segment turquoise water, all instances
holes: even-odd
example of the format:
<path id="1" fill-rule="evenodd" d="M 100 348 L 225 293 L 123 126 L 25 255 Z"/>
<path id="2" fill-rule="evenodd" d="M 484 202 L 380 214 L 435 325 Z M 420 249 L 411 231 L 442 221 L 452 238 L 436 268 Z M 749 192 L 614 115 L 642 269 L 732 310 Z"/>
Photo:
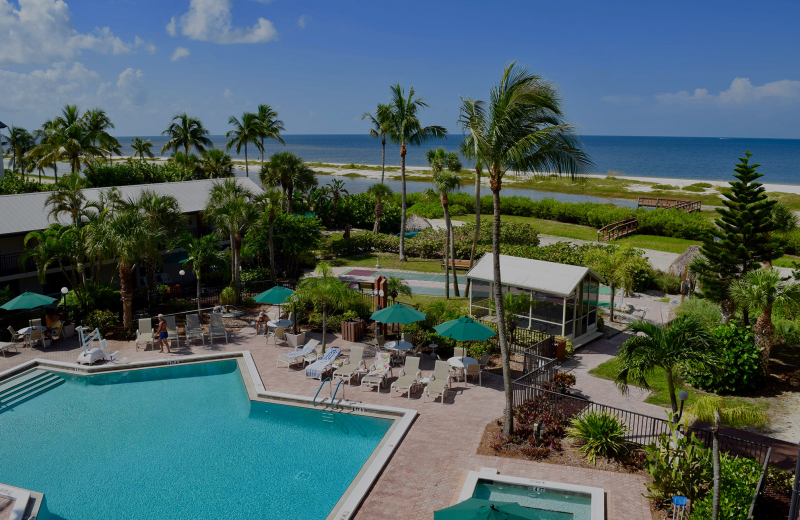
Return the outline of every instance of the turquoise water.
<path id="1" fill-rule="evenodd" d="M 509 502 L 516 502 L 525 507 L 534 509 L 540 520 L 591 520 L 591 495 L 547 490 L 543 488 L 497 483 L 479 480 L 472 497 L 482 499 Z"/>
<path id="2" fill-rule="evenodd" d="M 249 401 L 236 361 L 227 361 L 85 376 L 61 374 L 66 383 L 0 414 L 0 482 L 45 493 L 45 502 L 49 513 L 38 518 L 74 520 L 125 519 L 325 519 L 393 423 L 386 419 L 336 414 L 332 423 L 323 422 L 322 411 Z"/>

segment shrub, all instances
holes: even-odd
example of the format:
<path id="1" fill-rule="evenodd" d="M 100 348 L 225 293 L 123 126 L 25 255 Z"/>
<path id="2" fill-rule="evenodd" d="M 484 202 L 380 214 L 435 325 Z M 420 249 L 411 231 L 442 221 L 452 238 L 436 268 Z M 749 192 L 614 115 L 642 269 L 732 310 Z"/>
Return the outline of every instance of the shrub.
<path id="1" fill-rule="evenodd" d="M 176 314 L 182 312 L 189 311 L 197 308 L 197 304 L 192 301 L 180 298 L 176 298 L 168 301 L 164 303 L 164 311 L 168 314 Z"/>
<path id="2" fill-rule="evenodd" d="M 685 370 L 684 376 L 692 385 L 707 391 L 718 393 L 739 394 L 757 389 L 763 381 L 761 376 L 759 350 L 755 345 L 753 332 L 750 327 L 738 327 L 734 322 L 715 326 L 711 331 L 716 345 L 716 350 L 721 357 L 721 365 L 715 370 L 702 365 Z"/>
<path id="3" fill-rule="evenodd" d="M 591 411 L 572 419 L 570 427 L 567 431 L 567 438 L 576 439 L 582 442 L 580 450 L 590 462 L 595 463 L 597 456 L 608 458 L 616 457 L 626 452 L 628 448 L 628 442 L 624 439 L 629 430 L 623 420 L 605 411 L 601 412 Z"/>
<path id="4" fill-rule="evenodd" d="M 598 332 L 604 332 L 605 328 L 605 325 L 603 317 L 601 316 L 599 312 L 598 311 L 597 320 L 597 328 Z"/>
<path id="5" fill-rule="evenodd" d="M 559 335 L 554 338 L 559 340 L 566 341 L 565 349 L 565 353 L 567 358 L 571 358 L 574 354 L 575 350 L 573 343 L 567 336 Z"/>
<path id="6" fill-rule="evenodd" d="M 775 330 L 775 338 L 776 342 L 786 346 L 800 346 L 800 325 L 796 321 L 778 318 L 774 320 Z"/>
<path id="7" fill-rule="evenodd" d="M 459 342 L 459 346 L 467 347 L 469 356 L 475 359 L 479 359 L 485 353 L 491 353 L 493 347 L 491 343 L 487 342 Z"/>
<path id="8" fill-rule="evenodd" d="M 707 183 L 697 183 L 689 185 L 680 188 L 684 191 L 695 192 L 704 192 L 705 190 L 705 186 L 711 187 L 712 186 Z"/>
<path id="9" fill-rule="evenodd" d="M 25 180 L 21 175 L 12 174 L 11 170 L 5 169 L 5 177 L 0 178 L 0 195 L 4 195 L 28 193 L 34 193 L 51 189 L 49 184 L 40 184 L 37 182 Z"/>
<path id="10" fill-rule="evenodd" d="M 220 296 L 220 303 L 224 305 L 229 305 L 237 303 L 237 299 L 238 300 L 236 291 L 231 287 L 226 287 L 221 291 Z"/>
<path id="11" fill-rule="evenodd" d="M 253 267 L 242 269 L 240 276 L 240 281 L 243 286 L 243 290 L 252 282 L 257 282 L 271 279 L 270 278 L 270 270 L 266 267 L 257 266 Z"/>
<path id="12" fill-rule="evenodd" d="M 562 394 L 566 394 L 570 388 L 576 384 L 576 379 L 575 375 L 564 372 L 559 372 L 554 377 L 552 383 L 545 382 L 541 385 L 544 389 L 553 391 Z"/>
<path id="13" fill-rule="evenodd" d="M 678 186 L 671 185 L 665 184 L 655 184 L 650 187 L 654 190 L 679 190 Z"/>
<path id="14" fill-rule="evenodd" d="M 242 304 L 248 306 L 252 306 L 257 305 L 257 303 L 253 297 L 246 297 L 242 302 Z"/>
<path id="15" fill-rule="evenodd" d="M 676 310 L 676 316 L 682 316 L 691 315 L 697 319 L 707 327 L 713 327 L 717 325 L 721 322 L 721 312 L 718 304 L 708 299 L 695 297 L 686 298 L 681 303 Z"/>
<path id="16" fill-rule="evenodd" d="M 159 164 L 140 162 L 133 162 L 129 163 L 116 163 L 108 165 L 100 165 L 86 168 L 84 174 L 88 187 L 94 188 L 129 185 L 184 181 L 195 178 L 194 172 L 172 162 L 164 164 Z"/>
<path id="17" fill-rule="evenodd" d="M 443 209 L 440 203 L 426 203 L 420 202 L 408 208 L 407 213 L 410 214 L 415 214 L 421 217 L 438 219 L 443 218 Z"/>
<path id="18" fill-rule="evenodd" d="M 110 310 L 98 309 L 91 312 L 87 317 L 85 321 L 86 325 L 92 330 L 96 328 L 99 329 L 101 334 L 105 335 L 115 327 L 118 322 L 118 315 Z"/>
<path id="19" fill-rule="evenodd" d="M 680 294 L 680 290 L 682 279 L 679 277 L 668 274 L 661 271 L 654 272 L 653 282 L 659 291 L 668 294 Z"/>
<path id="20" fill-rule="evenodd" d="M 732 456 L 726 453 L 720 453 L 721 476 L 719 514 L 719 518 L 730 520 L 746 520 L 756 484 L 760 476 L 761 468 L 757 461 L 748 458 Z M 693 503 L 692 508 L 692 519 L 707 520 L 712 519 L 712 504 L 713 494 L 709 491 L 703 498 Z"/>

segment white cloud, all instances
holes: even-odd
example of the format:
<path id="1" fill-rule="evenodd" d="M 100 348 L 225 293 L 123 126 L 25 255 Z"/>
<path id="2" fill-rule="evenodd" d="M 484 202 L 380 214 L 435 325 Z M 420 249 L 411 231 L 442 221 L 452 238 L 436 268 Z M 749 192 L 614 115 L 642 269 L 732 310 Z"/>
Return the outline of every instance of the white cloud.
<path id="1" fill-rule="evenodd" d="M 96 28 L 93 33 L 81 34 L 74 27 L 72 15 L 67 4 L 61 0 L 18 0 L 18 9 L 7 0 L 0 0 L 0 65 L 7 64 L 49 63 L 54 60 L 63 59 L 71 60 L 80 55 L 82 50 L 90 50 L 101 53 L 123 54 L 132 52 L 133 45 L 122 41 L 119 37 L 115 36 L 108 27 Z"/>
<path id="2" fill-rule="evenodd" d="M 171 60 L 173 62 L 183 58 L 187 57 L 191 54 L 188 48 L 178 46 L 175 50 L 172 55 Z"/>
<path id="3" fill-rule="evenodd" d="M 141 106 L 147 101 L 147 90 L 144 81 L 144 75 L 141 70 L 135 70 L 132 68 L 128 68 L 120 74 L 117 83 L 118 94 L 124 104 L 128 105 Z"/>
<path id="4" fill-rule="evenodd" d="M 754 86 L 748 78 L 735 78 L 728 90 L 722 91 L 717 95 L 709 94 L 708 90 L 698 88 L 692 93 L 681 91 L 674 93 L 657 94 L 656 98 L 659 102 L 667 104 L 676 103 L 713 103 L 721 105 L 741 105 L 757 103 L 767 99 L 784 100 L 800 100 L 800 81 L 788 80 L 783 80 L 772 82 L 759 86 Z"/>
<path id="5" fill-rule="evenodd" d="M 156 46 L 151 42 L 146 42 L 137 36 L 136 36 L 134 40 L 134 48 L 137 50 L 143 48 L 147 53 L 151 55 L 155 54 L 156 50 Z"/>
<path id="6" fill-rule="evenodd" d="M 166 30 L 169 35 L 173 37 L 177 36 L 176 21 L 174 15 L 166 26 Z"/>
<path id="7" fill-rule="evenodd" d="M 26 74 L 4 70 L 0 70 L 0 92 L 4 92 L 0 99 L 0 107 L 15 110 L 40 110 L 43 105 L 58 105 L 64 102 L 74 102 L 74 98 L 98 79 L 98 74 L 94 71 L 89 70 L 81 63 L 73 63 L 71 67 L 65 62 L 55 63 L 49 70 L 35 70 Z"/>
<path id="8" fill-rule="evenodd" d="M 225 98 L 227 100 L 232 102 L 233 100 L 233 94 L 231 90 L 226 88 L 223 92 L 223 98 Z"/>
<path id="9" fill-rule="evenodd" d="M 306 24 L 304 15 L 301 15 L 298 20 L 298 25 L 301 29 L 305 28 Z"/>
<path id="10" fill-rule="evenodd" d="M 180 27 L 182 34 L 194 40 L 204 41 L 221 44 L 252 43 L 268 42 L 277 38 L 277 33 L 270 21 L 261 17 L 254 26 L 245 28 L 232 26 L 231 0 L 191 0 L 189 10 L 176 21 L 174 17 L 167 26 L 167 32 L 174 36 L 177 32 L 176 25 Z"/>

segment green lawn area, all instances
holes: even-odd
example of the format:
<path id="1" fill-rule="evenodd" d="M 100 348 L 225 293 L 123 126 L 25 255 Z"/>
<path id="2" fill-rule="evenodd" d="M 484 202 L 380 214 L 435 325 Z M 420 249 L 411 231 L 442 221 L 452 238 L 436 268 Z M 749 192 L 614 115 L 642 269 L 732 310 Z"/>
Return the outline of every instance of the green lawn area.
<path id="1" fill-rule="evenodd" d="M 621 238 L 612 242 L 614 244 L 623 244 L 628 243 L 635 247 L 679 254 L 682 254 L 690 245 L 701 245 L 703 242 L 677 238 L 648 235 L 641 235 L 635 234 L 630 236 Z"/>
<path id="2" fill-rule="evenodd" d="M 376 264 L 376 259 L 380 259 L 380 268 L 385 269 L 409 270 L 412 271 L 438 273 L 444 271 L 440 268 L 441 260 L 437 260 L 414 258 L 410 258 L 405 262 L 400 262 L 396 253 L 371 253 L 370 254 L 347 257 L 339 257 L 328 262 L 331 266 L 338 267 L 348 266 L 366 268 L 374 268 Z"/>
<path id="3" fill-rule="evenodd" d="M 792 262 L 796 262 L 800 263 L 800 257 L 791 255 L 786 255 L 781 258 L 773 262 L 773 265 L 777 267 L 793 268 Z"/>

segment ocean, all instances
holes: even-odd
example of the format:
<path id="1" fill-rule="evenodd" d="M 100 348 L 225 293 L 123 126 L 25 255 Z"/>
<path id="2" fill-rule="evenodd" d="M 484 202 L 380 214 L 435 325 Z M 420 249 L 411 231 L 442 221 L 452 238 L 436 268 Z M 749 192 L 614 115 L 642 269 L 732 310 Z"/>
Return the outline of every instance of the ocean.
<path id="1" fill-rule="evenodd" d="M 748 149 L 754 154 L 752 161 L 761 164 L 759 171 L 764 174 L 763 182 L 783 184 L 800 184 L 800 140 L 730 138 L 597 136 L 581 136 L 585 149 L 595 165 L 591 172 L 603 174 L 612 171 L 632 176 L 639 176 L 724 181 L 730 180 L 735 165 Z M 364 134 L 330 135 L 285 135 L 286 147 L 274 141 L 265 143 L 265 155 L 284 150 L 295 152 L 309 162 L 381 164 L 381 142 Z M 425 152 L 430 148 L 442 146 L 449 150 L 457 150 L 462 138 L 461 134 L 455 134 L 446 139 L 435 140 L 419 147 L 410 147 L 407 156 L 407 164 L 413 166 L 425 166 Z M 399 147 L 386 143 L 386 166 L 399 166 Z M 161 136 L 142 136 L 154 143 L 154 153 L 158 154 L 166 139 Z M 131 136 L 118 136 L 125 155 L 130 154 Z M 223 135 L 210 136 L 215 147 L 225 148 L 225 139 Z M 251 160 L 258 157 L 255 148 L 249 148 L 248 153 Z M 234 157 L 243 158 L 245 153 L 237 154 L 233 148 L 230 152 Z"/>

